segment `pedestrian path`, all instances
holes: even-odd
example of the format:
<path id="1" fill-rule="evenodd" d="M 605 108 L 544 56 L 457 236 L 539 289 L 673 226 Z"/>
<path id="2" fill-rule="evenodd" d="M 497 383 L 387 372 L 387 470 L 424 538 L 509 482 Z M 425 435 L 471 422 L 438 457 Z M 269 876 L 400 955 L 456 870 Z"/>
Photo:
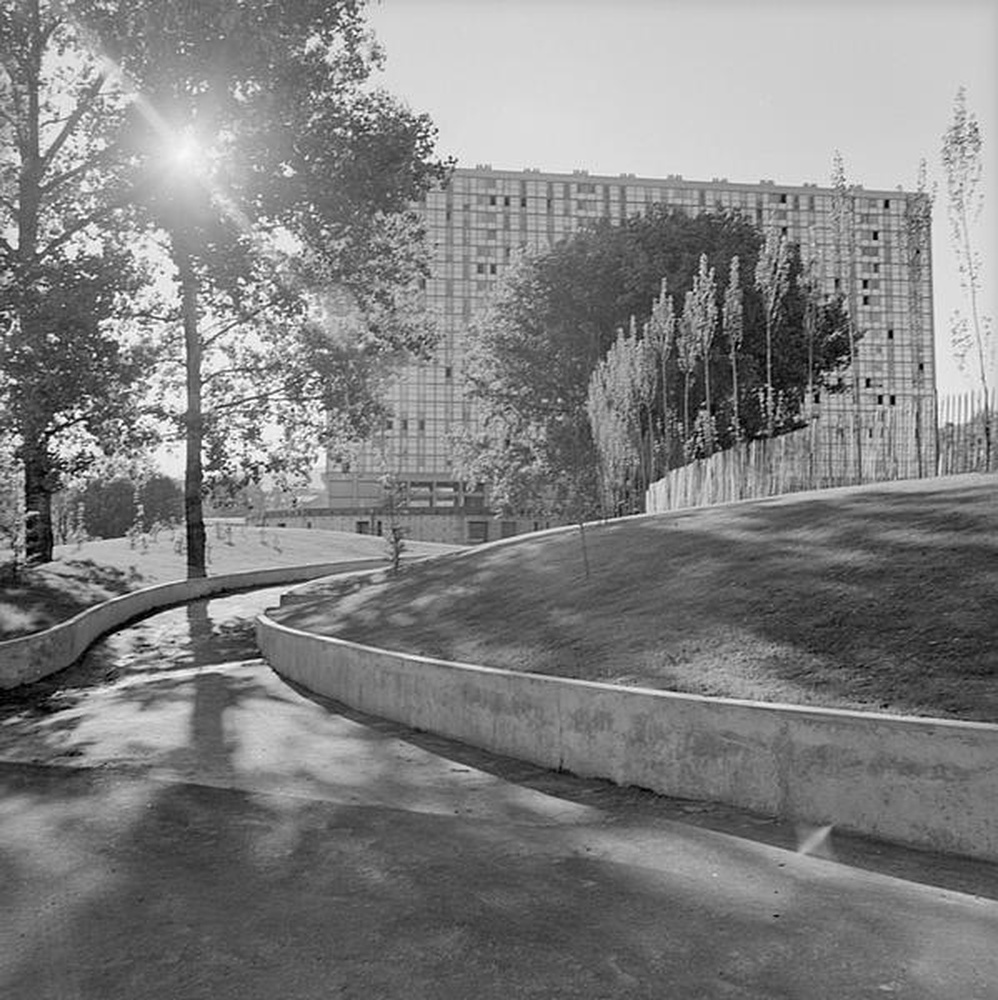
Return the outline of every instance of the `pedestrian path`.
<path id="1" fill-rule="evenodd" d="M 0 998 L 61 998 L 440 998 L 797 998 L 904 997 L 994 1000 L 998 995 L 998 869 L 788 826 L 720 807 L 682 802 L 551 773 L 361 715 L 287 686 L 254 653 L 252 617 L 278 600 L 279 589 L 203 601 L 156 615 L 104 640 L 77 667 L 26 697 L 0 702 Z"/>

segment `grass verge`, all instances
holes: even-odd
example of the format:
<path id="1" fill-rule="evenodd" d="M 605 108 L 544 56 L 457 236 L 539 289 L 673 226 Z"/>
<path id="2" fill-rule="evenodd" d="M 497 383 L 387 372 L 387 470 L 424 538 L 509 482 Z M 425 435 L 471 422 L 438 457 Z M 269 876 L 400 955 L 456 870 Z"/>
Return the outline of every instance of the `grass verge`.
<path id="1" fill-rule="evenodd" d="M 514 544 L 408 567 L 399 577 L 367 584 L 348 579 L 313 603 L 282 608 L 277 617 L 290 625 L 400 651 L 512 669 L 717 696 L 998 722 L 998 476 L 989 474 L 826 491 L 587 527 L 588 577 L 578 531 L 547 538 L 525 537 Z"/>
<path id="2" fill-rule="evenodd" d="M 0 641 L 38 631 L 70 617 L 86 608 L 131 590 L 186 577 L 186 562 L 173 533 L 165 532 L 133 545 L 125 538 L 91 541 L 76 545 L 56 546 L 54 562 L 26 569 L 17 581 L 0 583 Z M 386 558 L 385 539 L 342 532 L 286 528 L 260 528 L 236 525 L 229 531 L 209 526 L 209 576 L 267 568 L 354 559 Z M 407 555 L 452 551 L 454 546 L 406 541 Z"/>

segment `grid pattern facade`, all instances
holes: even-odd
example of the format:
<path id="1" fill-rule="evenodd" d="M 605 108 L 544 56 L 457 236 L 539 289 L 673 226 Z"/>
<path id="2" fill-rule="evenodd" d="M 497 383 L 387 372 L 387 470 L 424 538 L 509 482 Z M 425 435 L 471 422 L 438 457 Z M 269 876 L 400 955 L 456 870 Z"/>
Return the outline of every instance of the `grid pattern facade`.
<path id="1" fill-rule="evenodd" d="M 688 181 L 674 174 L 663 179 L 597 176 L 579 170 L 571 174 L 495 170 L 481 166 L 455 171 L 446 187 L 430 192 L 421 207 L 433 253 L 432 271 L 425 288 L 426 305 L 435 315 L 441 338 L 433 361 L 407 367 L 390 393 L 390 414 L 377 445 L 356 456 L 348 470 L 331 462 L 327 474 L 331 506 L 372 503 L 377 491 L 363 485 L 381 472 L 385 453 L 399 478 L 412 482 L 414 507 L 454 508 L 465 502 L 460 486 L 455 481 L 449 441 L 452 433 L 476 420 L 472 405 L 465 397 L 464 370 L 469 327 L 520 248 L 549 246 L 595 219 L 623 220 L 660 202 L 692 213 L 736 208 L 766 231 L 773 227 L 793 241 L 817 248 L 826 293 L 853 288 L 852 313 L 864 335 L 856 356 L 861 423 L 870 437 L 891 408 L 923 408 L 928 420 L 934 412 L 934 372 L 931 275 L 927 233 L 917 267 L 912 267 L 905 219 L 917 196 L 903 191 L 870 191 L 854 187 L 847 194 L 854 226 L 853 285 L 836 252 L 832 189 L 812 185 L 787 186 L 768 181 L 752 184 Z M 851 396 L 826 395 L 819 403 L 825 417 L 855 409 Z"/>

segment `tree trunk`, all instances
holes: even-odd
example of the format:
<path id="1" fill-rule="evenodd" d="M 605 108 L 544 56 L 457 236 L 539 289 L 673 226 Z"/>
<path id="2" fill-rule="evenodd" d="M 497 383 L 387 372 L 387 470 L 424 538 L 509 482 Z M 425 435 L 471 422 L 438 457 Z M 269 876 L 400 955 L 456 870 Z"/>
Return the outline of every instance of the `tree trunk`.
<path id="1" fill-rule="evenodd" d="M 52 561 L 54 540 L 52 525 L 52 483 L 48 457 L 43 447 L 26 445 L 23 450 L 25 513 L 25 561 L 30 564 L 40 564 Z"/>
<path id="2" fill-rule="evenodd" d="M 181 306 L 185 345 L 187 406 L 185 421 L 186 437 L 186 454 L 184 500 L 186 531 L 187 577 L 192 579 L 206 576 L 206 536 L 203 517 L 202 489 L 203 485 L 202 450 L 203 430 L 201 366 L 202 349 L 199 335 L 197 306 L 198 290 L 189 248 L 183 236 L 173 235 L 173 254 L 181 285 Z"/>
<path id="3" fill-rule="evenodd" d="M 739 396 L 737 362 L 736 352 L 733 348 L 731 355 L 732 377 L 732 393 L 733 413 L 734 433 L 735 443 L 740 442 L 741 438 L 741 432 L 739 406 Z"/>

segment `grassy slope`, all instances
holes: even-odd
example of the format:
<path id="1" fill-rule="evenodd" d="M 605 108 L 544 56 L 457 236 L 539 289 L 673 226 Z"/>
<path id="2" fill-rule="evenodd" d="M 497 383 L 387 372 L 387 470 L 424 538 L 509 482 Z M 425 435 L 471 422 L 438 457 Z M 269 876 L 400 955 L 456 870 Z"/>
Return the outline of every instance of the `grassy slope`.
<path id="1" fill-rule="evenodd" d="M 591 575 L 585 576 L 579 533 L 539 539 L 410 568 L 397 580 L 364 587 L 334 599 L 281 610 L 288 623 L 385 647 L 494 666 L 713 695 L 971 719 L 998 722 L 998 475 L 980 475 L 829 491 L 635 520 L 586 529 Z"/>
<path id="2" fill-rule="evenodd" d="M 146 546 L 132 548 L 127 539 L 98 540 L 76 545 L 57 546 L 53 563 L 25 571 L 18 583 L 0 585 L 0 640 L 35 631 L 72 616 L 84 608 L 136 588 L 186 577 L 186 558 L 176 550 L 173 533 L 165 532 Z M 209 575 L 218 575 L 261 568 L 353 559 L 385 558 L 386 550 L 384 539 L 341 532 L 285 528 L 258 528 L 235 526 L 230 537 L 209 527 Z M 407 541 L 406 554 L 416 555 L 450 550 L 454 547 Z"/>

